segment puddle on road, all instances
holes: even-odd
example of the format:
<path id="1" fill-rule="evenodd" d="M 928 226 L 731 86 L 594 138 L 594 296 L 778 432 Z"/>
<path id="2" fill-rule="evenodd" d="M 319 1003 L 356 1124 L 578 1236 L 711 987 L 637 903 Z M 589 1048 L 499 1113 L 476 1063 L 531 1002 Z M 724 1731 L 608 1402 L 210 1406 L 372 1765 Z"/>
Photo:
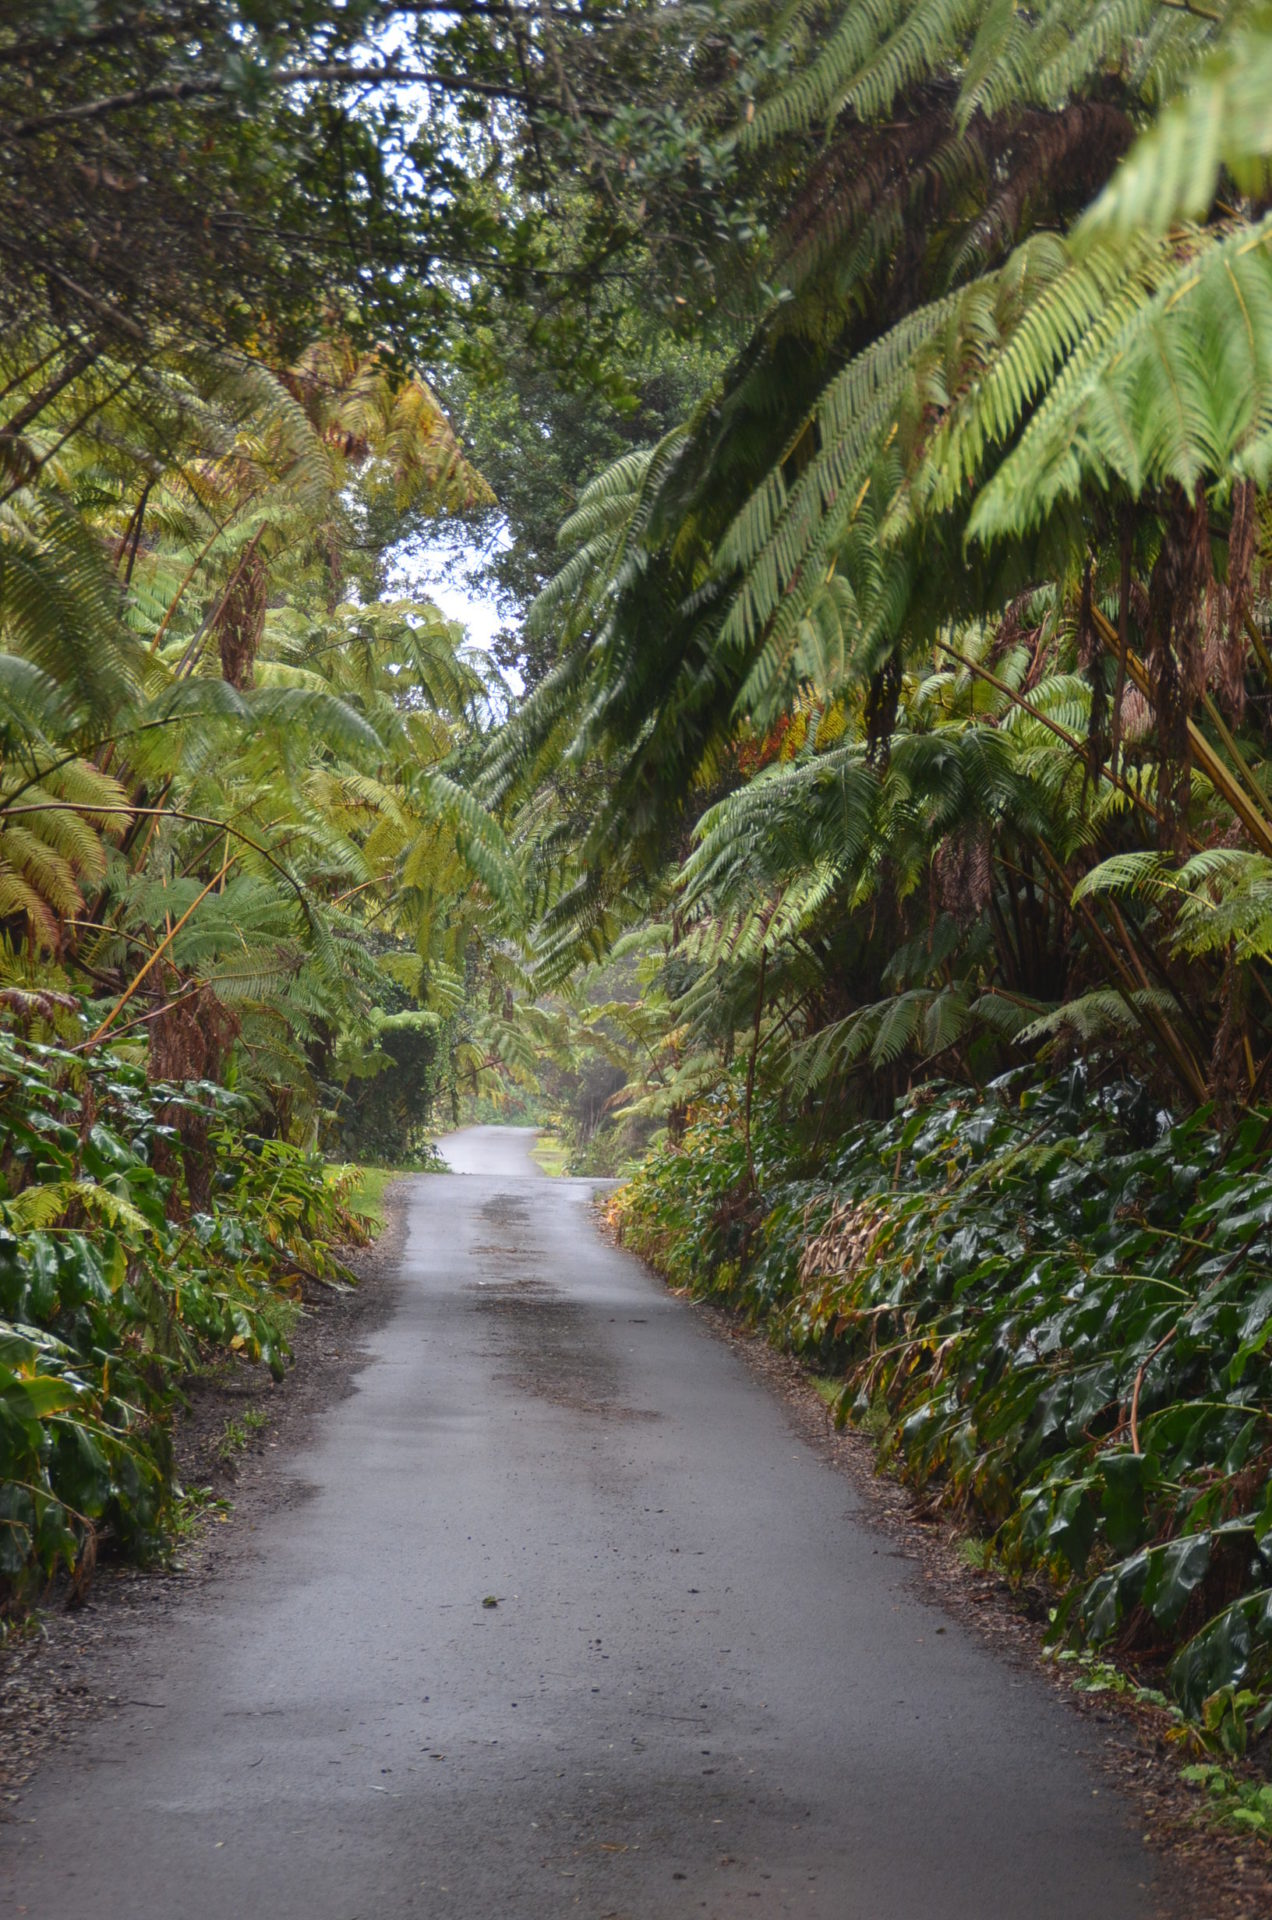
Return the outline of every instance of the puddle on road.
<path id="1" fill-rule="evenodd" d="M 650 1420 L 662 1417 L 655 1412 L 622 1404 L 620 1368 L 608 1349 L 607 1336 L 597 1312 L 571 1299 L 541 1275 L 547 1257 L 544 1250 L 523 1238 L 512 1244 L 496 1241 L 474 1245 L 469 1251 L 483 1258 L 484 1276 L 464 1284 L 475 1310 L 493 1324 L 496 1354 L 511 1364 L 494 1379 L 581 1415 L 608 1420 Z M 518 1200 L 501 1194 L 484 1203 L 481 1215 L 493 1227 L 506 1229 L 520 1221 L 529 1222 L 529 1209 Z"/>
<path id="2" fill-rule="evenodd" d="M 509 1194 L 498 1194 L 484 1202 L 481 1209 L 482 1217 L 495 1226 L 507 1226 L 525 1223 L 529 1218 L 529 1207 L 523 1199 Z"/>

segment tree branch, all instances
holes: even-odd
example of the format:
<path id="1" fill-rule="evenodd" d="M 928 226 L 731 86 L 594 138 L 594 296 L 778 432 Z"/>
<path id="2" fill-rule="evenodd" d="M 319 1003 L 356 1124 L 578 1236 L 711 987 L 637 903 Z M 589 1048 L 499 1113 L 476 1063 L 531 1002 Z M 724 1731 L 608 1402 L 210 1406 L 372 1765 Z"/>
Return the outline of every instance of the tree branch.
<path id="1" fill-rule="evenodd" d="M 440 91 L 510 102 L 532 111 L 542 108 L 547 100 L 510 85 L 397 65 L 370 67 L 358 63 L 338 64 L 315 63 L 276 71 L 263 76 L 274 89 L 303 84 L 364 86 L 373 89 L 386 86 L 417 85 Z M 10 139 L 27 138 L 60 126 L 92 122 L 140 107 L 222 97 L 232 88 L 232 81 L 225 75 L 214 78 L 156 83 L 17 121 L 10 130 Z M 607 110 L 589 103 L 571 103 L 582 117 L 605 121 L 609 116 Z"/>

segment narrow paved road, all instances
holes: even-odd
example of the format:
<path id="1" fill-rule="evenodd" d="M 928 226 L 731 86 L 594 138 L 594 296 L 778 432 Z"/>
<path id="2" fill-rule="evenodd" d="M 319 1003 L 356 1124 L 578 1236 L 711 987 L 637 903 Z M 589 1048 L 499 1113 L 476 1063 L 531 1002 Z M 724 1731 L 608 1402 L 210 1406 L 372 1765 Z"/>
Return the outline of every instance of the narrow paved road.
<path id="1" fill-rule="evenodd" d="M 0 1910 L 43 1920 L 458 1920 L 660 1920 L 671 1915 L 824 1920 L 1145 1920 L 1150 1863 L 1082 1750 L 1084 1731 L 1043 1689 L 918 1597 L 906 1569 L 856 1517 L 852 1488 L 792 1435 L 782 1410 L 686 1308 L 594 1232 L 585 1184 L 538 1177 L 523 1132 L 477 1128 L 448 1142 L 453 1173 L 415 1183 L 400 1300 L 351 1396 L 334 1410 L 317 1443 L 289 1463 L 308 1494 L 274 1519 L 259 1553 L 183 1605 L 138 1658 L 133 1705 L 92 1729 L 36 1782 L 0 1833 Z"/>

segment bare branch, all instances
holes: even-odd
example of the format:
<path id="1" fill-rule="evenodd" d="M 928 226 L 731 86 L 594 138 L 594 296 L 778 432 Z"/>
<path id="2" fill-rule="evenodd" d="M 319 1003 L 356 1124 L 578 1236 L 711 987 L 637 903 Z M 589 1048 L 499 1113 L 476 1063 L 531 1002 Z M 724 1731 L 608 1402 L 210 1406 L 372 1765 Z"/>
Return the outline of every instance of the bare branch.
<path id="1" fill-rule="evenodd" d="M 367 66 L 359 63 L 339 64 L 318 63 L 278 70 L 264 76 L 275 90 L 302 84 L 325 85 L 336 84 L 371 90 L 407 84 L 445 92 L 511 102 L 532 111 L 543 107 L 548 99 L 509 85 L 397 65 Z M 59 126 L 96 121 L 140 107 L 223 97 L 233 86 L 227 75 L 215 78 L 157 83 L 18 121 L 10 130 L 10 138 L 28 138 Z M 605 109 L 592 104 L 571 103 L 582 116 L 602 120 L 609 117 Z"/>

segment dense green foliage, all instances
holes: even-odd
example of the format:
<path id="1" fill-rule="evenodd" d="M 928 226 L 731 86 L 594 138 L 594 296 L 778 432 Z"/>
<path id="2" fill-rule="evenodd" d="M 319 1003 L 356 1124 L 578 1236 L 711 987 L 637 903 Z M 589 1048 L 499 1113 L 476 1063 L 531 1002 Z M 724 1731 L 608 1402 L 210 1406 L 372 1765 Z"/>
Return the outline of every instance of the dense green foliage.
<path id="1" fill-rule="evenodd" d="M 440 0 L 405 7 L 390 0 L 128 0 L 51 2 L 9 11 L 0 26 L 0 248 L 6 264 L 0 331 L 50 324 L 60 339 L 45 365 L 46 386 L 108 349 L 127 349 L 142 368 L 158 340 L 240 345 L 266 334 L 281 357 L 297 352 L 335 319 L 367 345 L 392 347 L 406 362 L 474 347 L 474 325 L 534 324 L 541 354 L 576 376 L 599 365 L 607 332 L 625 316 L 597 311 L 595 290 L 648 261 L 651 233 L 675 231 L 681 246 L 727 230 L 733 210 L 694 155 L 703 142 L 678 111 L 703 18 L 694 8 L 650 9 L 626 0 L 585 0 L 575 7 Z M 666 268 L 678 287 L 694 285 L 690 262 L 670 254 Z"/>
<path id="2" fill-rule="evenodd" d="M 541 789 L 545 768 L 588 769 L 592 803 L 570 831 L 526 808 L 541 882 L 540 977 L 555 982 L 648 911 L 670 931 L 669 1025 L 725 1056 L 755 1016 L 766 1045 L 779 1028 L 802 1052 L 813 1081 L 876 1102 L 934 1066 L 979 1080 L 1060 1036 L 1116 1062 L 1147 1046 L 1168 1102 L 1230 1105 L 1263 1084 L 1269 1059 L 1264 872 L 1272 841 L 1263 770 L 1272 738 L 1265 563 L 1267 237 L 1261 205 L 1266 127 L 1233 77 L 1263 71 L 1268 41 L 1262 16 L 1077 5 L 1072 17 L 921 5 L 801 11 L 794 43 L 782 24 L 735 135 L 739 152 L 772 154 L 776 214 L 770 262 L 781 289 L 741 354 L 683 426 L 594 479 L 562 534 L 569 557 L 531 617 L 558 638 L 558 661 L 492 756 L 489 791 L 512 799 Z M 832 133 L 818 152 L 804 134 L 825 116 Z"/>
<path id="3" fill-rule="evenodd" d="M 1272 1334 L 1272 1175 L 1265 1169 L 1272 1116 L 1253 1111 L 1225 1143 L 1201 1116 L 1172 1127 L 1133 1086 L 1096 1090 L 1079 1069 L 1061 1082 L 1039 1085 L 1017 1075 L 980 1097 L 938 1084 L 911 1098 L 889 1122 L 860 1122 L 819 1153 L 769 1125 L 755 1135 L 758 1193 L 749 1195 L 737 1104 L 720 1097 L 702 1108 L 680 1145 L 657 1150 L 614 1204 L 622 1236 L 682 1285 L 725 1295 L 791 1347 L 844 1378 L 840 1410 L 872 1425 L 885 1460 L 956 1508 L 1011 1570 L 1042 1567 L 1063 1595 L 1058 1630 L 1143 1661 L 1165 1661 L 1178 1701 L 1234 1745 L 1272 1722 L 1272 1399 L 1264 1354 Z"/>
<path id="4" fill-rule="evenodd" d="M 208 1081 L 165 1086 L 146 1077 L 144 1046 L 136 1042 L 87 1048 L 72 1016 L 46 1002 L 24 1010 L 49 1035 L 51 1015 L 64 1034 L 38 1041 L 0 1032 L 0 1610 L 16 1606 L 60 1569 L 81 1592 L 102 1542 L 138 1552 L 160 1541 L 173 1501 L 171 1424 L 183 1374 L 217 1351 L 262 1363 L 281 1378 L 298 1281 L 339 1282 L 348 1277 L 333 1248 L 357 1240 L 360 1230 L 313 1153 L 252 1131 L 249 1102 Z M 189 1189 L 207 1176 L 181 1138 L 182 1116 L 199 1124 L 199 1161 L 210 1150 L 216 1169 L 202 1204 L 193 1206 Z"/>
<path id="5" fill-rule="evenodd" d="M 528 627 L 526 613 L 559 566 L 558 529 L 573 513 L 589 479 L 617 459 L 661 437 L 697 402 L 726 357 L 722 346 L 677 338 L 657 318 L 636 311 L 625 301 L 618 304 L 624 328 L 604 357 L 601 385 L 563 384 L 538 348 L 492 329 L 482 331 L 462 367 L 443 380 L 443 392 L 460 419 L 469 453 L 493 490 L 494 501 L 467 514 L 458 532 L 455 566 L 467 583 L 491 596 L 504 620 L 494 646 L 495 657 L 532 688 L 553 667 L 558 635 L 542 620 Z"/>

